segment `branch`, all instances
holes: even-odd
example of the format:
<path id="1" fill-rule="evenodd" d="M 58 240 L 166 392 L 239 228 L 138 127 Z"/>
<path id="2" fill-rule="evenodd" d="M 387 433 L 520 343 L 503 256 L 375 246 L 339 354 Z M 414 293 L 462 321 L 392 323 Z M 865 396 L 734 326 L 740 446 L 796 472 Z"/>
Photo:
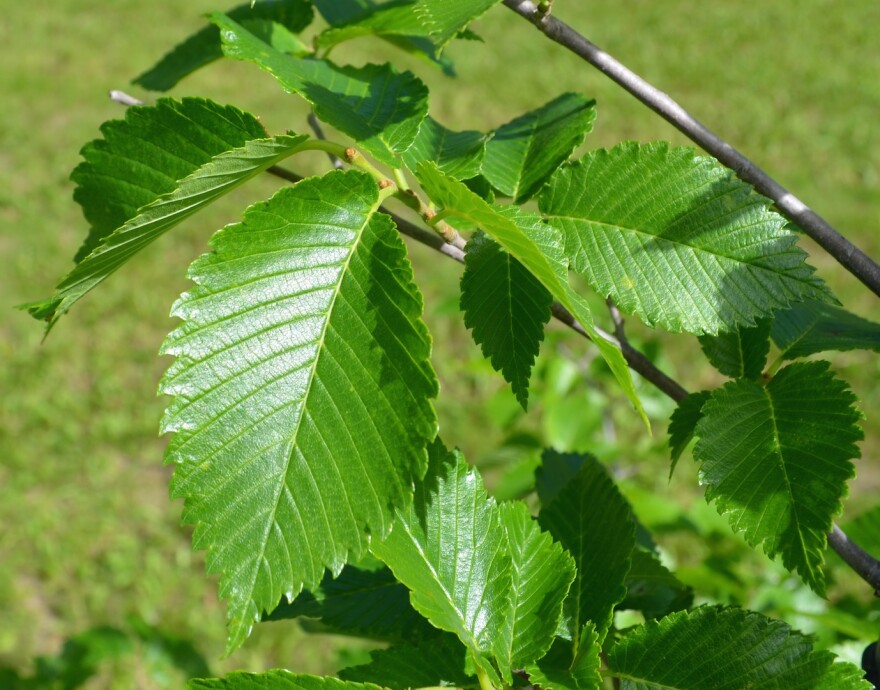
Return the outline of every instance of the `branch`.
<path id="1" fill-rule="evenodd" d="M 825 220 L 776 181 L 753 162 L 697 120 L 669 96 L 650 84 L 560 20 L 541 10 L 530 0 L 503 0 L 503 4 L 532 23 L 544 34 L 595 67 L 729 168 L 759 192 L 773 201 L 781 214 L 798 226 L 875 294 L 880 296 L 880 266 L 838 232 Z"/>
<path id="2" fill-rule="evenodd" d="M 880 562 L 867 553 L 847 536 L 837 525 L 833 525 L 832 530 L 828 535 L 828 543 L 843 560 L 866 582 L 874 588 L 876 597 L 880 597 Z"/>

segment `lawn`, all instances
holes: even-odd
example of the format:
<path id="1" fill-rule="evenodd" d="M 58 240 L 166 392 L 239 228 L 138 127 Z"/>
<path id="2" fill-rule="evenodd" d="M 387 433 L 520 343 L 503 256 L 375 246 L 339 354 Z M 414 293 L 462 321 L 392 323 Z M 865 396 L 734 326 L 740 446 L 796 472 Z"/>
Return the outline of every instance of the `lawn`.
<path id="1" fill-rule="evenodd" d="M 225 6 L 211 0 L 171 3 L 139 1 L 57 0 L 50 5 L 17 3 L 0 24 L 0 81 L 6 105 L 0 112 L 0 241 L 7 268 L 0 275 L 0 292 L 7 307 L 0 326 L 0 525 L 0 664 L 29 674 L 34 656 L 56 656 L 68 637 L 101 624 L 121 629 L 135 647 L 91 681 L 90 687 L 180 687 L 174 649 L 188 639 L 213 672 L 281 666 L 308 672 L 331 672 L 357 652 L 345 640 L 305 635 L 295 623 L 260 626 L 244 648 L 222 660 L 224 615 L 214 580 L 204 577 L 203 556 L 190 550 L 188 529 L 179 527 L 180 504 L 168 500 L 169 468 L 162 466 L 163 441 L 156 432 L 165 401 L 154 394 L 168 360 L 155 355 L 172 322 L 166 317 L 171 303 L 187 286 L 185 270 L 217 228 L 236 219 L 244 205 L 278 188 L 274 179 L 259 180 L 175 231 L 72 310 L 43 343 L 41 326 L 12 306 L 48 295 L 87 231 L 67 180 L 83 143 L 97 136 L 100 122 L 124 114 L 105 94 L 114 87 L 150 99 L 127 82 L 200 24 L 202 13 Z M 555 12 L 690 109 L 696 116 L 751 157 L 869 253 L 880 257 L 880 53 L 875 46 L 880 6 L 875 0 L 852 0 L 843 8 L 826 0 L 801 1 L 700 3 L 689 0 L 637 0 L 633 2 L 555 0 Z M 448 49 L 460 75 L 453 81 L 426 64 L 370 41 L 342 47 L 334 57 L 357 62 L 387 60 L 417 72 L 431 86 L 433 114 L 448 126 L 487 130 L 568 90 L 596 97 L 600 116 L 587 146 L 609 146 L 623 139 L 667 139 L 683 145 L 683 137 L 598 73 L 547 41 L 514 14 L 498 6 L 474 27 L 485 42 L 457 42 Z M 646 453 L 672 500 L 694 501 L 694 471 L 686 467 L 667 489 L 661 424 L 654 440 L 624 441 L 642 433 L 627 409 L 614 410 L 615 439 L 610 443 L 602 417 L 579 433 L 560 410 L 583 410 L 583 397 L 555 406 L 538 403 L 531 419 L 515 415 L 508 389 L 480 358 L 456 312 L 459 269 L 414 246 L 416 277 L 423 282 L 442 384 L 441 424 L 471 459 L 491 468 L 510 458 L 488 454 L 497 441 L 525 431 L 544 442 L 580 447 L 593 441 L 602 453 Z M 260 115 L 270 131 L 305 130 L 305 108 L 249 65 L 215 64 L 174 89 L 172 95 L 196 94 L 236 104 Z M 880 431 L 872 412 L 880 408 L 876 357 L 857 353 L 833 359 L 864 403 L 866 440 L 851 507 L 855 511 L 880 489 Z M 807 242 L 816 264 L 848 309 L 876 319 L 876 298 Z M 683 338 L 663 363 L 690 389 L 707 384 L 707 373 L 687 366 L 695 339 Z M 542 364 L 539 391 L 550 398 L 583 372 L 551 358 Z M 650 344 L 657 336 L 636 328 L 634 337 Z M 315 155 L 303 169 L 318 170 L 325 161 Z M 576 358 L 589 358 L 589 347 L 573 346 Z M 658 397 L 658 415 L 670 410 Z"/>

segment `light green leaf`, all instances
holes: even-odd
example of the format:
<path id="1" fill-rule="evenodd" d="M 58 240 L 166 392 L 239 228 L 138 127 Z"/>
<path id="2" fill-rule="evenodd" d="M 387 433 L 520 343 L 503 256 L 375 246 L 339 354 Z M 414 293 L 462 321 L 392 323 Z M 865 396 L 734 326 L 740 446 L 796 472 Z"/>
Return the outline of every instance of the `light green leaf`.
<path id="1" fill-rule="evenodd" d="M 573 93 L 566 93 L 539 108 L 525 114 L 498 128 L 486 145 L 486 153 L 481 172 L 491 184 L 504 195 L 511 197 L 519 204 L 535 195 L 550 177 L 583 141 L 586 134 L 591 131 L 596 116 L 595 101 Z"/>
<path id="2" fill-rule="evenodd" d="M 859 317 L 839 307 L 816 301 L 796 303 L 790 309 L 778 312 L 773 320 L 771 334 L 773 340 L 780 349 L 784 359 L 794 359 L 825 351 L 843 351 L 857 349 L 865 349 L 880 351 L 880 324 Z"/>
<path id="3" fill-rule="evenodd" d="M 234 672 L 222 679 L 198 679 L 190 680 L 187 686 L 188 690 L 382 690 L 381 686 L 343 681 L 335 678 L 293 674 L 285 670 L 273 670 L 263 673 L 254 673 Z"/>
<path id="4" fill-rule="evenodd" d="M 417 644 L 405 644 L 371 652 L 371 660 L 369 664 L 343 669 L 339 674 L 342 679 L 351 681 L 376 683 L 392 690 L 406 690 L 416 688 L 447 686 L 461 688 L 480 687 L 477 679 L 466 672 L 467 648 L 454 636 L 445 634 L 437 639 Z"/>
<path id="5" fill-rule="evenodd" d="M 275 77 L 286 91 L 298 93 L 314 106 L 316 115 L 325 122 L 351 137 L 378 160 L 392 167 L 399 167 L 398 155 L 412 144 L 427 113 L 428 91 L 424 84 L 409 72 L 397 73 L 389 66 L 367 65 L 363 67 L 338 66 L 327 60 L 295 57 L 278 51 L 236 22 L 221 13 L 213 13 L 210 18 L 221 30 L 224 54 L 235 59 L 252 62 Z"/>
<path id="6" fill-rule="evenodd" d="M 683 610 L 690 607 L 693 601 L 693 591 L 677 579 L 669 570 L 664 567 L 657 556 L 649 551 L 636 547 L 632 556 L 632 564 L 626 580 L 627 595 L 618 608 L 642 611 L 646 618 L 658 618 L 675 611 Z"/>
<path id="7" fill-rule="evenodd" d="M 437 395 L 437 382 L 429 361 L 430 339 L 421 317 L 422 303 L 400 238 L 389 217 L 376 212 L 380 200 L 376 180 L 361 172 L 333 172 L 281 190 L 270 201 L 250 207 L 242 223 L 222 229 L 212 241 L 213 251 L 195 262 L 189 272 L 197 287 L 179 299 L 172 313 L 185 321 L 167 338 L 162 351 L 177 357 L 163 379 L 160 392 L 174 396 L 161 429 L 173 433 L 166 460 L 176 464 L 171 495 L 185 498 L 184 521 L 195 524 L 194 547 L 207 549 L 208 572 L 220 574 L 220 596 L 229 600 L 229 651 L 240 645 L 261 613 L 321 582 L 325 567 L 337 573 L 348 560 L 365 554 L 369 532 L 379 538 L 390 529 L 394 509 L 411 503 L 411 483 L 425 474 L 427 442 L 436 435 L 436 420 L 430 399 Z"/>
<path id="8" fill-rule="evenodd" d="M 765 387 L 748 380 L 734 381 L 715 391 L 702 408 L 702 417 L 696 428 L 695 458 L 701 463 L 700 479 L 707 487 L 706 500 L 714 500 L 720 513 L 726 515 L 735 531 L 741 532 L 752 546 L 760 545 L 771 558 L 779 553 L 786 568 L 797 571 L 805 582 L 818 593 L 824 593 L 823 554 L 833 517 L 841 511 L 841 500 L 847 490 L 846 481 L 855 475 L 851 459 L 860 456 L 856 442 L 863 437 L 857 422 L 861 416 L 854 406 L 856 399 L 846 384 L 831 373 L 827 362 L 794 363 L 782 369 Z"/>
<path id="9" fill-rule="evenodd" d="M 476 131 L 453 132 L 429 116 L 422 123 L 418 135 L 412 145 L 403 154 L 403 160 L 409 168 L 414 170 L 422 161 L 433 161 L 441 171 L 459 180 L 467 179 L 478 175 L 485 150 L 486 136 Z"/>
<path id="10" fill-rule="evenodd" d="M 716 335 L 708 335 L 698 336 L 702 350 L 713 366 L 721 373 L 732 378 L 746 378 L 755 380 L 760 378 L 766 362 L 770 347 L 770 319 L 759 319 L 755 326 L 741 326 L 731 332 L 723 332 Z"/>
<path id="11" fill-rule="evenodd" d="M 602 646 L 599 641 L 599 637 L 591 623 L 587 623 L 581 631 L 577 650 L 572 654 L 571 649 L 560 638 L 547 655 L 533 664 L 527 666 L 530 684 L 544 690 L 601 690 L 604 686 L 600 672 Z"/>
<path id="12" fill-rule="evenodd" d="M 91 233 L 77 256 L 78 265 L 61 281 L 52 299 L 30 306 L 29 310 L 35 317 L 47 320 L 51 325 L 77 301 L 160 236 L 200 210 L 278 162 L 306 147 L 307 135 L 286 135 L 248 139 L 261 129 L 258 122 L 248 114 L 203 100 L 189 99 L 180 102 L 163 99 L 153 108 L 131 108 L 125 121 L 110 122 L 103 129 L 106 139 L 93 141 L 82 150 L 86 160 L 73 172 L 73 179 L 79 183 L 75 196 L 92 225 Z"/>
<path id="13" fill-rule="evenodd" d="M 411 591 L 411 604 L 436 627 L 454 633 L 475 654 L 485 658 L 493 650 L 496 639 L 506 626 L 512 583 L 512 561 L 505 531 L 502 526 L 497 505 L 488 497 L 476 470 L 470 470 L 460 453 L 447 451 L 438 440 L 429 449 L 429 465 L 425 482 L 417 485 L 412 506 L 399 512 L 392 531 L 384 540 L 374 539 L 371 549 Z"/>
<path id="14" fill-rule="evenodd" d="M 757 613 L 735 608 L 702 607 L 689 612 L 675 613 L 659 621 L 647 623 L 624 636 L 608 653 L 608 666 L 621 680 L 623 690 L 733 690 L 767 690 L 781 688 L 788 690 L 812 690 L 831 669 L 834 656 L 826 651 L 812 651 L 810 640 L 780 621 L 771 620 Z M 850 679 L 839 690 L 864 690 L 866 684 Z"/>
<path id="15" fill-rule="evenodd" d="M 770 203 L 709 157 L 697 157 L 690 148 L 670 148 L 664 143 L 641 145 L 627 142 L 612 149 L 591 152 L 580 161 L 559 170 L 539 198 L 540 209 L 565 236 L 565 249 L 573 270 L 580 272 L 603 297 L 610 297 L 626 312 L 637 314 L 649 325 L 659 325 L 673 332 L 713 333 L 755 323 L 756 319 L 798 300 L 828 298 L 827 289 L 804 262 L 805 254 L 795 246 L 796 235 L 786 229 L 784 219 L 768 209 Z"/>
<path id="16" fill-rule="evenodd" d="M 626 363 L 619 349 L 604 339 L 596 332 L 590 308 L 586 301 L 573 290 L 568 281 L 567 267 L 562 254 L 561 239 L 555 231 L 541 222 L 536 216 L 519 211 L 516 207 L 503 207 L 488 203 L 462 183 L 444 174 L 430 163 L 421 163 L 416 172 L 417 177 L 432 200 L 454 217 L 460 217 L 482 229 L 541 282 L 554 298 L 572 313 L 596 345 L 627 396 L 639 412 L 646 425 L 649 424 L 636 392 Z"/>
<path id="17" fill-rule="evenodd" d="M 415 10 L 421 20 L 427 27 L 433 39 L 441 49 L 472 22 L 501 0 L 417 0 Z"/>
<path id="18" fill-rule="evenodd" d="M 368 570 L 346 565 L 337 578 L 327 573 L 319 586 L 308 592 L 304 591 L 293 602 L 283 602 L 261 620 L 272 621 L 304 617 L 319 620 L 327 632 L 392 642 L 408 642 L 438 635 L 438 631 L 410 606 L 408 589 L 396 580 L 389 569 Z"/>
<path id="19" fill-rule="evenodd" d="M 179 44 L 167 54 L 155 65 L 137 77 L 133 82 L 144 88 L 157 91 L 167 91 L 188 75 L 218 59 L 223 57 L 219 31 L 216 26 L 208 25 Z M 245 3 L 228 11 L 227 15 L 235 21 L 242 22 L 249 20 L 271 20 L 280 24 L 293 34 L 297 34 L 311 24 L 313 17 L 311 3 L 307 0 L 264 0 L 252 7 L 253 3 Z"/>
<path id="20" fill-rule="evenodd" d="M 578 647 L 577 634 L 586 622 L 593 622 L 601 642 L 610 628 L 614 608 L 624 599 L 626 592 L 625 580 L 631 566 L 631 557 L 635 544 L 635 523 L 629 505 L 619 492 L 605 469 L 595 458 L 584 456 L 584 461 L 578 473 L 539 514 L 539 523 L 568 550 L 575 562 L 578 574 L 565 602 L 568 632 L 573 636 L 574 648 Z"/>
<path id="21" fill-rule="evenodd" d="M 501 523 L 507 534 L 512 561 L 512 581 L 508 606 L 509 615 L 494 642 L 493 651 L 504 676 L 510 682 L 510 670 L 522 667 L 542 657 L 551 646 L 562 612 L 563 602 L 575 577 L 575 564 L 570 555 L 546 533 L 542 532 L 531 516 L 525 503 L 518 501 L 500 505 Z"/>
<path id="22" fill-rule="evenodd" d="M 482 233 L 478 233 L 468 242 L 464 272 L 461 279 L 461 308 L 464 313 L 465 324 L 471 331 L 475 342 L 481 346 L 483 354 L 510 384 L 523 409 L 527 409 L 529 377 L 544 336 L 544 327 L 551 317 L 552 298 L 548 290 L 518 261 Z"/>
<path id="23" fill-rule="evenodd" d="M 670 479 L 681 455 L 693 439 L 696 427 L 702 416 L 702 407 L 711 397 L 711 391 L 700 391 L 689 395 L 679 403 L 670 420 L 668 430 L 672 461 L 670 469 Z"/>

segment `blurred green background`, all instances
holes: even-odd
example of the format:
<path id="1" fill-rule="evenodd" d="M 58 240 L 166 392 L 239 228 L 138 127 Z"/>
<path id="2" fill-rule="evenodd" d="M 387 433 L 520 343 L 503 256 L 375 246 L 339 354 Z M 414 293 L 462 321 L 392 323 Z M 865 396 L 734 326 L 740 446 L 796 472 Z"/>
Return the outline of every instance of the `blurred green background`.
<path id="1" fill-rule="evenodd" d="M 112 651 L 84 687 L 178 688 L 186 674 L 282 666 L 305 672 L 329 673 L 364 652 L 343 639 L 305 635 L 294 622 L 259 626 L 244 648 L 222 660 L 225 616 L 199 554 L 190 552 L 188 528 L 179 527 L 180 504 L 167 499 L 170 469 L 162 466 L 163 441 L 155 434 L 164 403 L 154 392 L 167 361 L 155 355 L 172 322 L 166 317 L 171 303 L 187 286 L 185 270 L 217 228 L 238 218 L 244 205 L 264 197 L 279 186 L 273 179 L 257 180 L 163 239 L 75 308 L 41 345 L 42 326 L 11 306 L 49 295 L 87 231 L 67 180 L 83 143 L 96 137 L 101 122 L 124 114 L 105 94 L 115 87 L 149 99 L 127 82 L 202 23 L 203 12 L 231 7 L 215 0 L 180 2 L 57 0 L 49 5 L 16 2 L 0 23 L 0 84 L 6 105 L 0 111 L 0 245 L 6 268 L 0 274 L 5 314 L 0 326 L 0 667 L 27 676 L 88 663 L 89 649 Z M 691 110 L 696 116 L 750 156 L 874 257 L 880 256 L 880 53 L 875 46 L 880 7 L 876 0 L 703 3 L 692 0 L 555 0 L 554 11 Z M 648 387 L 642 388 L 656 425 L 651 439 L 613 390 L 588 345 L 552 327 L 537 368 L 530 415 L 522 415 L 504 382 L 482 360 L 457 314 L 459 267 L 417 245 L 410 250 L 427 302 L 442 390 L 439 410 L 444 437 L 482 467 L 500 495 L 514 494 L 542 445 L 594 452 L 611 467 L 683 579 L 710 598 L 750 605 L 816 634 L 820 643 L 853 657 L 861 639 L 877 638 L 880 613 L 868 590 L 841 569 L 827 604 L 803 589 L 786 573 L 744 547 L 703 500 L 692 463 L 684 461 L 670 483 L 664 433 L 671 403 Z M 487 130 L 570 89 L 598 99 L 599 119 L 587 147 L 612 145 L 622 139 L 685 141 L 683 137 L 598 73 L 546 40 L 510 11 L 498 6 L 474 27 L 486 42 L 458 42 L 448 49 L 460 76 L 455 80 L 378 42 L 365 41 L 338 48 L 335 60 L 392 62 L 417 72 L 430 85 L 432 114 L 449 126 Z M 270 131 L 305 130 L 305 107 L 248 64 L 217 64 L 177 86 L 172 95 L 201 95 L 236 104 L 261 116 Z M 880 489 L 880 435 L 874 413 L 880 406 L 877 358 L 859 353 L 831 357 L 863 402 L 866 440 L 844 520 L 871 507 Z M 690 390 L 720 381 L 698 358 L 695 338 L 662 336 L 631 322 L 631 337 Z M 806 241 L 813 262 L 850 310 L 877 319 L 876 298 Z M 318 171 L 327 163 L 318 156 L 292 164 L 300 170 Z"/>

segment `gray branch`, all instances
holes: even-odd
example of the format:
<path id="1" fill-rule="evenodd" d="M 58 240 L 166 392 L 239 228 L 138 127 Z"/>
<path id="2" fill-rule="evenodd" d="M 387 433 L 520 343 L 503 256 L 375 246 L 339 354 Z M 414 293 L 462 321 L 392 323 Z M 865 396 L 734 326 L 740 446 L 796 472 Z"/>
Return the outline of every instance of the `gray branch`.
<path id="1" fill-rule="evenodd" d="M 880 296 L 880 266 L 838 232 L 825 220 L 786 189 L 757 165 L 697 120 L 668 95 L 650 84 L 563 22 L 541 10 L 530 0 L 503 0 L 503 4 L 532 23 L 544 34 L 595 67 L 717 159 L 730 168 L 743 180 L 774 202 L 781 214 L 798 226 L 875 294 Z"/>

